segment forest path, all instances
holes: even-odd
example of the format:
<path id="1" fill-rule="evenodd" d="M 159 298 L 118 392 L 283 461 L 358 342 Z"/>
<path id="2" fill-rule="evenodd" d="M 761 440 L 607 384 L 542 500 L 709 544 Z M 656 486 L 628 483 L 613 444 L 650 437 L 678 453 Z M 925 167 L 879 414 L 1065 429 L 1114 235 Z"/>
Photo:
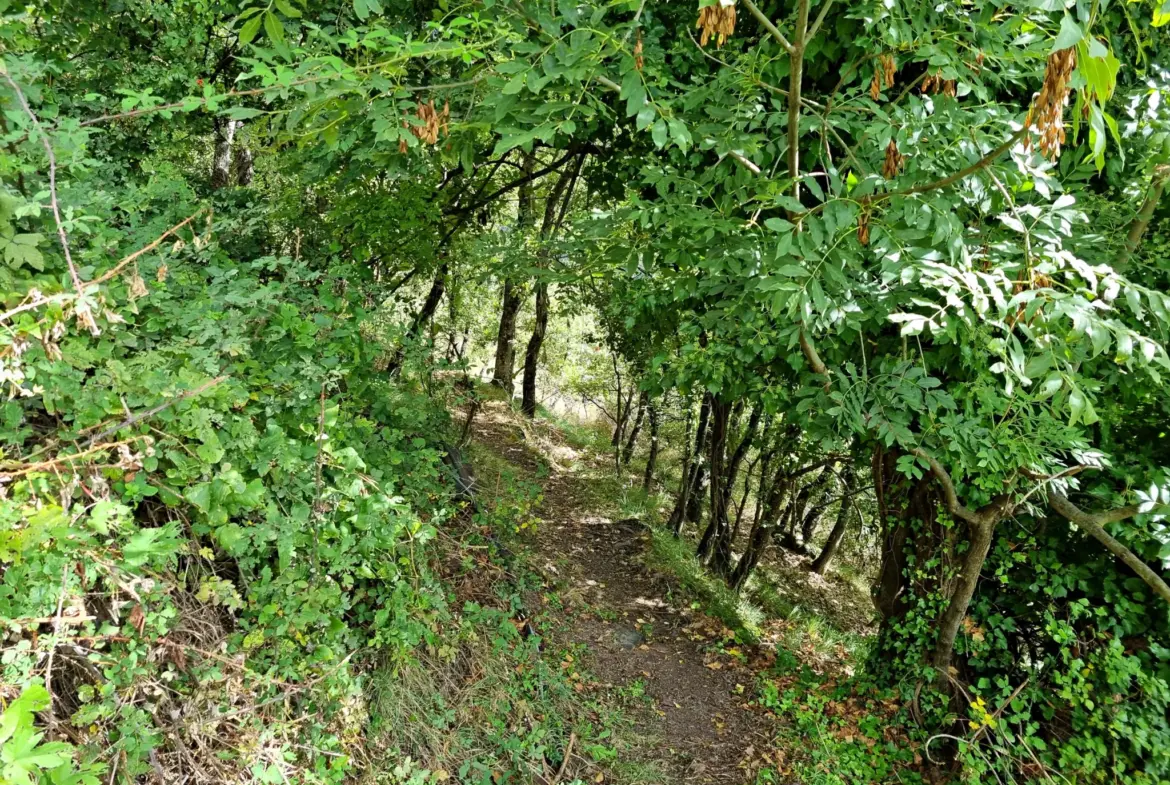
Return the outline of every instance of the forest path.
<path id="1" fill-rule="evenodd" d="M 750 663 L 721 622 L 671 602 L 671 581 L 642 564 L 651 534 L 639 521 L 615 520 L 618 499 L 598 499 L 598 488 L 614 486 L 597 480 L 614 469 L 607 458 L 575 450 L 564 443 L 562 435 L 546 423 L 523 423 L 501 403 L 490 403 L 476 420 L 475 440 L 509 463 L 522 478 L 541 484 L 543 493 L 536 533 L 528 539 L 531 565 L 540 571 L 565 608 L 556 643 L 584 647 L 584 668 L 612 698 L 645 696 L 649 700 L 635 701 L 633 746 L 625 756 L 641 764 L 621 779 L 628 782 L 713 783 L 736 785 L 754 781 L 755 762 L 772 741 L 771 719 L 748 705 L 758 660 Z M 479 485 L 486 493 L 494 478 L 480 476 Z"/>

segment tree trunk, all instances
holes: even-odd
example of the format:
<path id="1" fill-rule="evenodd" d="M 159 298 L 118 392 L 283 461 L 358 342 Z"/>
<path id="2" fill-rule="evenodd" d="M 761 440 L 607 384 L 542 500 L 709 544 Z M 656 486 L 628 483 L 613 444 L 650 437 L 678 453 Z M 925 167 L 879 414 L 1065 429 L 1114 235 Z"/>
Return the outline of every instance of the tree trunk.
<path id="1" fill-rule="evenodd" d="M 254 174 L 254 160 L 252 151 L 244 143 L 237 147 L 234 157 L 237 181 L 237 185 L 243 187 L 250 186 L 253 180 Z"/>
<path id="2" fill-rule="evenodd" d="M 741 590 L 764 555 L 783 506 L 791 487 L 791 481 L 785 473 L 781 462 L 763 500 L 764 511 L 756 519 L 751 530 L 748 543 L 729 579 L 730 586 L 737 591 Z M 762 474 L 761 487 L 764 478 Z"/>
<path id="3" fill-rule="evenodd" d="M 690 498 L 699 481 L 699 469 L 702 463 L 702 454 L 707 432 L 710 412 L 710 395 L 704 395 L 700 408 L 693 449 L 684 465 L 679 496 L 668 524 L 676 537 L 680 535 L 683 525 L 688 518 L 690 507 Z"/>
<path id="4" fill-rule="evenodd" d="M 762 412 L 762 407 L 756 406 L 749 417 L 749 421 L 739 444 L 729 462 L 727 467 L 725 480 L 721 481 L 722 498 L 720 508 L 721 515 L 715 534 L 715 541 L 712 548 L 712 567 L 717 574 L 727 576 L 731 571 L 731 557 L 733 544 L 732 533 L 728 513 L 739 470 L 754 440 L 755 433 L 758 427 Z"/>
<path id="5" fill-rule="evenodd" d="M 220 189 L 229 185 L 231 180 L 232 145 L 239 121 L 217 118 L 214 122 L 214 147 L 211 177 L 211 185 L 213 189 Z"/>
<path id="6" fill-rule="evenodd" d="M 1127 266 L 1131 256 L 1138 248 L 1148 228 L 1157 207 L 1163 195 L 1167 183 L 1170 179 L 1170 164 L 1161 164 L 1155 168 L 1151 184 L 1142 205 L 1130 226 L 1124 247 L 1114 264 L 1115 269 L 1122 270 Z"/>
<path id="7" fill-rule="evenodd" d="M 650 493 L 659 450 L 659 417 L 656 405 L 652 399 L 647 405 L 650 433 L 650 445 L 643 477 L 643 493 Z"/>
<path id="8" fill-rule="evenodd" d="M 847 465 L 843 471 L 842 481 L 843 489 L 837 518 L 826 542 L 820 553 L 811 565 L 811 571 L 819 575 L 824 575 L 836 552 L 844 536 L 851 516 L 854 479 L 852 467 Z"/>
<path id="9" fill-rule="evenodd" d="M 969 524 L 969 546 L 964 558 L 962 568 L 953 590 L 947 607 L 939 623 L 939 633 L 933 659 L 933 665 L 941 682 L 945 682 L 948 678 L 952 660 L 954 643 L 976 588 L 981 570 L 989 551 L 995 526 L 994 520 L 988 520 L 977 524 Z"/>
<path id="10" fill-rule="evenodd" d="M 546 333 L 549 311 L 549 298 L 547 281 L 539 281 L 536 287 L 536 308 L 534 328 L 526 350 L 522 389 L 522 401 L 521 410 L 529 419 L 535 416 L 537 406 L 536 391 L 536 376 L 540 352 Z"/>
<path id="11" fill-rule="evenodd" d="M 511 400 L 514 388 L 515 337 L 518 314 L 523 302 L 523 286 L 509 277 L 504 283 L 503 296 L 497 335 L 494 367 L 491 384 L 504 390 Z"/>
<path id="12" fill-rule="evenodd" d="M 421 308 L 412 321 L 403 342 L 404 346 L 416 340 L 422 329 L 433 316 L 437 309 L 445 292 L 448 265 L 445 261 L 439 268 L 433 280 L 431 288 Z M 398 371 L 402 361 L 403 347 L 400 347 L 388 366 L 387 372 L 392 374 Z"/>
<path id="13" fill-rule="evenodd" d="M 627 467 L 633 453 L 639 435 L 643 424 L 648 398 L 647 393 L 642 392 L 639 396 L 637 409 L 634 422 L 629 432 L 624 449 L 621 456 L 621 463 Z"/>
<path id="14" fill-rule="evenodd" d="M 504 390 L 510 400 L 514 391 L 515 339 L 517 317 L 522 305 L 526 287 L 524 283 L 509 275 L 504 282 L 499 324 L 497 334 L 494 366 L 491 384 Z M 525 243 L 525 235 L 534 223 L 534 182 L 528 181 L 518 186 L 516 231 L 518 250 L 523 250 Z M 526 177 L 534 171 L 535 155 L 529 152 L 522 154 L 521 171 Z"/>
<path id="15" fill-rule="evenodd" d="M 712 429 L 709 453 L 710 482 L 709 487 L 711 508 L 709 512 L 708 523 L 697 549 L 697 556 L 704 562 L 710 556 L 716 537 L 725 521 L 727 496 L 724 487 L 726 469 L 725 460 L 728 426 L 732 407 L 729 403 L 717 398 L 712 401 Z"/>

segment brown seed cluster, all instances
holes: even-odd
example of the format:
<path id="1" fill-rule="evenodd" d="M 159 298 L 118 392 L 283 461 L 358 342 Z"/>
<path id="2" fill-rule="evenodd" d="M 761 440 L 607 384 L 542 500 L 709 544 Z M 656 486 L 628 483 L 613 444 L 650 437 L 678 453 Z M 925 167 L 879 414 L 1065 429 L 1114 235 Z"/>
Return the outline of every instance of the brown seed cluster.
<path id="1" fill-rule="evenodd" d="M 866 246 L 869 244 L 870 234 L 870 211 L 864 208 L 859 218 L 857 230 L 857 239 L 861 245 Z"/>
<path id="2" fill-rule="evenodd" d="M 423 124 L 417 125 L 404 121 L 403 126 L 421 142 L 428 144 L 436 144 L 441 131 L 444 136 L 449 134 L 450 102 L 445 102 L 441 111 L 436 109 L 433 99 L 426 103 L 419 102 L 416 107 L 416 117 Z M 399 152 L 406 152 L 407 146 L 404 138 L 399 140 Z"/>
<path id="3" fill-rule="evenodd" d="M 924 94 L 930 93 L 934 95 L 943 94 L 953 98 L 956 97 L 956 80 L 943 78 L 941 68 L 936 73 L 927 75 L 922 84 L 921 91 Z"/>
<path id="4" fill-rule="evenodd" d="M 639 29 L 637 36 L 635 45 L 633 51 L 635 71 L 642 71 L 644 66 L 643 49 L 643 43 L 641 31 Z"/>
<path id="5" fill-rule="evenodd" d="M 891 139 L 886 149 L 882 170 L 883 177 L 888 180 L 892 179 L 897 176 L 904 164 L 905 160 L 905 156 L 901 154 L 894 139 Z"/>
<path id="6" fill-rule="evenodd" d="M 1019 294 L 1025 291 L 1047 289 L 1052 287 L 1053 282 L 1047 275 L 1030 268 L 1022 269 L 1013 286 L 1013 294 Z M 1026 314 L 1026 306 L 1022 303 L 1018 308 L 1016 313 L 1007 320 L 1010 327 L 1014 326 L 1023 319 Z M 1030 327 L 1045 312 L 1042 304 L 1027 323 Z"/>
<path id="7" fill-rule="evenodd" d="M 1042 153 L 1052 161 L 1059 157 L 1061 146 L 1066 140 L 1063 119 L 1064 108 L 1068 101 L 1070 91 L 1069 82 L 1076 65 L 1076 49 L 1071 47 L 1052 53 L 1048 58 L 1043 85 L 1030 110 L 1026 122 L 1027 126 L 1035 129 L 1039 137 L 1039 145 Z M 1025 144 L 1031 146 L 1030 137 Z"/>
<path id="8" fill-rule="evenodd" d="M 696 27 L 701 28 L 700 46 L 705 46 L 711 37 L 715 35 L 717 46 L 721 47 L 734 32 L 736 19 L 735 7 L 733 1 L 724 5 L 724 0 L 720 0 L 716 4 L 707 6 L 700 9 Z"/>
<path id="9" fill-rule="evenodd" d="M 893 86 L 897 70 L 896 64 L 893 56 L 889 54 L 883 54 L 878 57 L 870 87 L 870 95 L 873 100 L 878 101 L 882 88 Z"/>

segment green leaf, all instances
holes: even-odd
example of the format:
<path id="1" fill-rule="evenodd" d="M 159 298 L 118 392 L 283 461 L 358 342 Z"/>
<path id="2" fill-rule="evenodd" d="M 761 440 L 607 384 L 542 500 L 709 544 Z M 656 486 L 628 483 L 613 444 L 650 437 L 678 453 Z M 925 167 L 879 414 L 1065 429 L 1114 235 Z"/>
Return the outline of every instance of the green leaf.
<path id="1" fill-rule="evenodd" d="M 637 115 L 635 124 L 636 130 L 641 131 L 647 127 L 653 122 L 656 115 L 656 111 L 653 105 L 647 104 Z"/>
<path id="2" fill-rule="evenodd" d="M 1066 13 L 1062 19 L 1060 29 L 1053 45 L 1052 51 L 1059 51 L 1074 46 L 1084 38 L 1084 33 L 1080 26 Z"/>
<path id="3" fill-rule="evenodd" d="M 254 16 L 246 21 L 240 29 L 239 38 L 239 42 L 245 45 L 251 42 L 256 36 L 262 23 L 262 16 Z"/>
<path id="4" fill-rule="evenodd" d="M 275 5 L 277 9 L 290 18 L 300 18 L 302 15 L 300 11 L 296 8 L 287 0 L 275 0 Z"/>
<path id="5" fill-rule="evenodd" d="M 275 13 L 269 12 L 263 16 L 265 32 L 271 42 L 278 45 L 285 43 L 285 36 L 283 26 L 281 22 Z"/>
<path id="6" fill-rule="evenodd" d="M 664 146 L 667 140 L 668 130 L 666 122 L 660 117 L 654 124 L 651 130 L 652 139 L 656 147 L 660 149 Z"/>

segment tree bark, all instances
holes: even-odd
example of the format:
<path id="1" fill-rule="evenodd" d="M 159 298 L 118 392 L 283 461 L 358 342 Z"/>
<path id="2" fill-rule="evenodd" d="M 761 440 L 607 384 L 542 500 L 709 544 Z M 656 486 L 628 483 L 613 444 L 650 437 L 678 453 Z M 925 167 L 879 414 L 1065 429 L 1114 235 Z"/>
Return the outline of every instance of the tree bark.
<path id="1" fill-rule="evenodd" d="M 510 400 L 514 390 L 515 338 L 518 314 L 523 302 L 523 286 L 510 278 L 506 278 L 504 285 L 499 324 L 497 334 L 494 368 L 491 384 L 504 390 Z"/>
<path id="2" fill-rule="evenodd" d="M 757 517 L 750 532 L 747 546 L 736 565 L 729 579 L 730 586 L 737 591 L 742 589 L 765 553 L 785 501 L 791 489 L 791 478 L 785 473 L 782 461 L 772 480 L 763 502 L 764 509 L 761 515 Z"/>
<path id="3" fill-rule="evenodd" d="M 711 397 L 704 394 L 700 408 L 693 449 L 684 465 L 679 496 L 668 524 L 677 538 L 680 534 L 690 509 L 690 498 L 700 480 L 699 469 L 702 463 L 702 454 L 705 442 L 709 419 Z"/>
<path id="4" fill-rule="evenodd" d="M 211 177 L 211 187 L 217 190 L 228 186 L 231 180 L 232 146 L 239 121 L 216 118 L 214 122 L 214 147 Z"/>
<path id="5" fill-rule="evenodd" d="M 245 144 L 241 144 L 236 149 L 234 156 L 234 160 L 236 171 L 237 185 L 241 187 L 246 187 L 251 185 L 254 177 L 254 161 L 253 154 L 249 147 Z"/>
<path id="6" fill-rule="evenodd" d="M 940 681 L 946 681 L 950 673 L 955 640 L 975 591 L 981 570 L 990 548 L 995 521 L 988 520 L 969 526 L 969 546 L 964 558 L 960 574 L 952 592 L 948 605 L 939 622 L 939 634 L 932 663 Z"/>
<path id="7" fill-rule="evenodd" d="M 1130 226 L 1124 247 L 1114 264 L 1115 269 L 1122 270 L 1127 266 L 1131 256 L 1138 248 L 1148 228 L 1154 213 L 1163 195 L 1167 183 L 1170 179 L 1170 164 L 1163 164 L 1156 167 L 1153 176 L 1146 198 Z"/>
<path id="8" fill-rule="evenodd" d="M 847 465 L 844 469 L 842 476 L 843 494 L 840 500 L 840 508 L 833 527 L 825 544 L 820 553 L 811 566 L 811 571 L 819 575 L 824 575 L 829 565 L 834 557 L 845 534 L 851 516 L 854 479 L 852 467 Z"/>
<path id="9" fill-rule="evenodd" d="M 536 395 L 536 375 L 540 351 L 546 334 L 549 311 L 549 298 L 547 281 L 539 281 L 536 288 L 535 324 L 526 350 L 522 390 L 522 413 L 531 419 L 535 416 L 537 404 Z"/>
<path id="10" fill-rule="evenodd" d="M 626 439 L 626 443 L 621 456 L 621 463 L 627 467 L 633 453 L 637 439 L 640 434 L 645 416 L 648 399 L 647 393 L 642 392 L 639 396 L 634 422 Z"/>
<path id="11" fill-rule="evenodd" d="M 657 406 L 654 401 L 650 400 L 647 405 L 647 409 L 650 431 L 650 445 L 643 477 L 643 493 L 650 493 L 659 450 L 659 418 Z"/>
<path id="12" fill-rule="evenodd" d="M 494 366 L 491 384 L 504 390 L 510 400 L 514 391 L 515 338 L 517 317 L 523 303 L 525 284 L 508 275 L 504 282 L 499 324 L 497 334 Z M 518 252 L 524 250 L 525 236 L 534 221 L 534 183 L 530 180 L 518 186 L 516 231 Z M 523 154 L 520 168 L 525 176 L 530 176 L 534 170 L 535 154 L 528 152 Z"/>
<path id="13" fill-rule="evenodd" d="M 717 574 L 727 577 L 731 572 L 731 558 L 733 545 L 732 534 L 728 513 L 739 470 L 754 440 L 755 433 L 758 427 L 762 412 L 762 407 L 754 406 L 742 438 L 727 466 L 726 477 L 721 483 L 722 500 L 720 507 L 721 516 L 717 521 L 711 561 L 713 569 Z"/>
<path id="14" fill-rule="evenodd" d="M 535 324 L 526 349 L 522 386 L 522 413 L 530 418 L 535 416 L 537 405 L 536 379 L 541 348 L 547 332 L 550 304 L 548 280 L 541 278 L 536 285 Z M 567 169 L 559 175 L 546 201 L 544 215 L 540 233 L 541 247 L 538 253 L 541 260 L 541 267 L 546 269 L 549 255 L 546 245 L 554 236 L 562 222 L 567 211 L 572 192 L 584 162 L 585 154 L 578 156 L 576 165 L 571 174 Z"/>
<path id="15" fill-rule="evenodd" d="M 711 434 L 708 463 L 710 474 L 709 490 L 711 507 L 709 513 L 707 526 L 698 544 L 697 553 L 700 560 L 705 561 L 710 554 L 715 536 L 725 512 L 726 495 L 723 486 L 725 475 L 725 457 L 728 425 L 732 408 L 730 404 L 718 398 L 712 400 L 711 413 Z"/>

